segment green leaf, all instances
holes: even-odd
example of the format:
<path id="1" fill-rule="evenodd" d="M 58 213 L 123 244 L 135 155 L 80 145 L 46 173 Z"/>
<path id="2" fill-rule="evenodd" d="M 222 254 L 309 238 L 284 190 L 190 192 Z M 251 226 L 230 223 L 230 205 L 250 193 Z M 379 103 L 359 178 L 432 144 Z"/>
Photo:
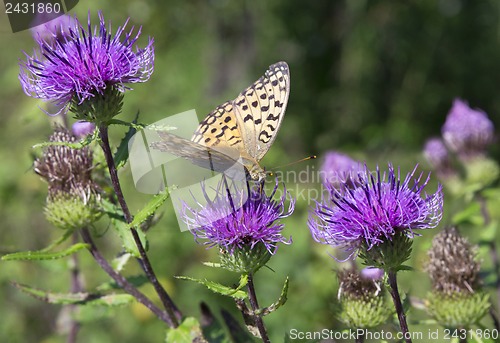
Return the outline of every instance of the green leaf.
<path id="1" fill-rule="evenodd" d="M 119 220 L 123 222 L 125 222 L 123 211 L 120 206 L 117 205 L 104 198 L 102 199 L 101 200 L 101 210 L 109 217 L 113 219 Z"/>
<path id="2" fill-rule="evenodd" d="M 114 270 L 118 272 L 122 271 L 124 267 L 127 263 L 132 255 L 129 253 L 123 253 L 121 254 L 112 260 L 111 264 Z"/>
<path id="3" fill-rule="evenodd" d="M 40 148 L 42 148 L 50 146 L 64 146 L 69 147 L 73 149 L 80 149 L 85 147 L 92 143 L 96 139 L 97 135 L 97 129 L 92 135 L 88 135 L 82 140 L 78 142 L 44 142 L 36 144 L 32 146 L 33 149 Z"/>
<path id="4" fill-rule="evenodd" d="M 118 169 L 122 168 L 128 160 L 129 156 L 128 144 L 130 139 L 134 136 L 138 129 L 134 126 L 130 125 L 129 129 L 124 136 L 121 141 L 114 155 L 114 159 L 115 167 Z M 139 116 L 139 111 L 132 122 L 132 124 L 136 124 Z"/>
<path id="5" fill-rule="evenodd" d="M 480 234 L 481 242 L 489 244 L 495 242 L 498 229 L 499 225 L 498 221 L 494 220 L 491 223 L 481 230 L 480 229 Z"/>
<path id="6" fill-rule="evenodd" d="M 193 339 L 202 337 L 200 326 L 199 322 L 195 318 L 191 317 L 187 317 L 177 328 L 173 329 L 168 329 L 166 338 L 165 343 L 191 343 L 195 340 Z M 197 340 L 197 342 L 207 342 L 204 340 Z"/>
<path id="7" fill-rule="evenodd" d="M 135 257 L 140 258 L 141 256 L 136 244 L 134 238 L 132 234 L 132 230 L 127 223 L 121 220 L 111 219 L 112 227 L 114 228 L 121 240 L 123 248 L 125 249 L 125 251 L 131 254 Z M 147 251 L 147 241 L 145 233 L 140 230 L 136 230 L 141 242 Z"/>
<path id="8" fill-rule="evenodd" d="M 155 212 L 169 197 L 169 192 L 165 192 L 167 193 L 158 194 L 153 197 L 134 217 L 132 223 L 130 223 L 130 227 L 138 227 L 142 223 L 152 216 Z"/>
<path id="9" fill-rule="evenodd" d="M 213 292 L 226 296 L 229 296 L 236 299 L 247 299 L 247 293 L 239 289 L 244 286 L 242 286 L 242 282 L 247 282 L 244 280 L 240 280 L 240 285 L 235 289 L 215 282 L 204 279 L 205 280 L 182 276 L 176 276 L 176 278 L 183 280 L 187 280 L 196 282 L 203 285 Z"/>
<path id="10" fill-rule="evenodd" d="M 105 294 L 107 295 L 96 293 L 56 293 L 48 292 L 13 282 L 12 284 L 17 288 L 29 295 L 48 303 L 65 305 L 70 304 L 82 304 L 94 306 L 106 306 L 110 307 L 126 305 L 134 301 L 134 297 L 128 294 Z"/>
<path id="11" fill-rule="evenodd" d="M 13 260 L 50 260 L 62 258 L 72 254 L 80 250 L 88 248 L 90 245 L 82 243 L 77 243 L 66 249 L 58 252 L 48 252 L 44 250 L 19 252 L 6 255 L 2 256 L 2 260 L 8 261 Z"/>
<path id="12" fill-rule="evenodd" d="M 289 286 L 289 277 L 286 278 L 286 279 L 279 298 L 276 302 L 267 307 L 260 310 L 256 311 L 257 313 L 256 314 L 264 316 L 269 314 L 275 311 L 286 303 L 287 299 L 287 295 Z"/>
<path id="13" fill-rule="evenodd" d="M 462 211 L 455 214 L 452 218 L 452 222 L 454 225 L 458 225 L 464 223 L 475 223 L 482 222 L 480 204 L 476 202 L 472 202 Z"/>
<path id="14" fill-rule="evenodd" d="M 129 127 L 131 127 L 137 130 L 141 130 L 145 128 L 147 126 L 144 124 L 137 124 L 135 120 L 132 122 L 128 122 L 117 119 L 113 119 L 109 121 L 108 120 L 108 125 L 119 125 Z M 139 114 L 140 113 L 137 113 L 136 118 L 137 119 Z"/>
<path id="15" fill-rule="evenodd" d="M 58 246 L 68 239 L 73 233 L 73 231 L 71 230 L 66 230 L 63 235 L 58 239 L 45 248 L 44 248 L 39 251 L 43 252 L 47 252 Z"/>
<path id="16" fill-rule="evenodd" d="M 217 268 L 222 268 L 222 264 L 218 263 L 208 262 L 203 262 L 203 265 L 210 267 Z"/>
<path id="17" fill-rule="evenodd" d="M 404 265 L 400 265 L 402 266 L 397 267 L 396 271 L 413 271 L 414 269 L 413 267 Z"/>

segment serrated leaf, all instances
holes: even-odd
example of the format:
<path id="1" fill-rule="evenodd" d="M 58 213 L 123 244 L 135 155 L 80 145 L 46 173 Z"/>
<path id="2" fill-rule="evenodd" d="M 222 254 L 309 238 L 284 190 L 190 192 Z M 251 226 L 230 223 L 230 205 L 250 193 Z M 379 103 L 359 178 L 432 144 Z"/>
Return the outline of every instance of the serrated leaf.
<path id="1" fill-rule="evenodd" d="M 122 245 L 126 252 L 131 254 L 135 257 L 140 258 L 141 256 L 139 251 L 135 243 L 135 241 L 131 231 L 132 230 L 126 222 L 120 220 L 112 219 L 111 218 L 112 226 L 115 230 L 120 238 L 122 243 Z M 136 230 L 141 242 L 147 251 L 147 241 L 145 233 L 140 230 Z"/>
<path id="2" fill-rule="evenodd" d="M 199 279 L 183 276 L 176 276 L 177 279 L 192 281 L 196 282 L 203 285 L 213 292 L 226 296 L 229 296 L 233 298 L 240 299 L 246 299 L 247 297 L 246 292 L 239 290 L 240 286 L 235 289 L 212 281 Z M 241 286 L 241 279 L 240 284 Z"/>
<path id="3" fill-rule="evenodd" d="M 203 337 L 202 336 L 199 322 L 195 318 L 191 317 L 187 317 L 177 328 L 173 329 L 168 329 L 166 338 L 165 343 L 192 343 L 195 338 Z"/>
<path id="4" fill-rule="evenodd" d="M 48 252 L 44 250 L 19 252 L 6 255 L 2 256 L 2 260 L 8 261 L 15 260 L 50 260 L 62 258 L 72 254 L 80 250 L 88 248 L 90 245 L 82 243 L 77 243 L 64 250 L 57 252 Z"/>
<path id="5" fill-rule="evenodd" d="M 153 197 L 134 217 L 133 221 L 130 223 L 130 227 L 137 227 L 155 213 L 158 208 L 168 199 L 170 195 L 168 191 L 167 193 L 158 194 Z"/>
<path id="6" fill-rule="evenodd" d="M 120 206 L 117 205 L 113 203 L 108 200 L 103 198 L 100 203 L 102 212 L 103 212 L 109 217 L 112 219 L 115 219 L 120 221 L 125 222 L 123 211 Z"/>
<path id="7" fill-rule="evenodd" d="M 122 168 L 126 163 L 129 157 L 129 153 L 128 146 L 129 140 L 134 136 L 138 129 L 134 126 L 130 125 L 129 129 L 124 136 L 121 141 L 114 155 L 114 159 L 115 167 L 118 169 Z M 135 117 L 131 124 L 136 124 L 139 116 L 139 112 L 138 111 Z"/>
<path id="8" fill-rule="evenodd" d="M 135 300 L 134 297 L 128 294 L 106 294 L 106 295 L 94 293 L 87 293 L 83 292 L 77 293 L 57 293 L 49 292 L 16 283 L 11 283 L 17 288 L 29 295 L 48 303 L 55 304 L 60 304 L 64 305 L 73 304 L 97 306 L 106 306 L 111 307 L 125 305 Z"/>
<path id="9" fill-rule="evenodd" d="M 137 130 L 145 129 L 146 125 L 142 124 L 139 123 L 139 124 L 134 121 L 132 122 L 127 122 L 122 120 L 116 119 L 110 119 L 112 120 L 108 121 L 108 125 L 119 125 L 129 127 L 131 127 Z M 138 114 L 135 116 L 138 117 Z"/>
<path id="10" fill-rule="evenodd" d="M 275 311 L 286 303 L 287 299 L 287 295 L 289 286 L 289 277 L 287 277 L 283 286 L 282 291 L 279 298 L 276 302 L 265 308 L 256 312 L 257 315 L 261 315 L 264 316 L 269 314 Z"/>
<path id="11" fill-rule="evenodd" d="M 85 147 L 92 143 L 96 138 L 97 130 L 92 135 L 88 135 L 82 140 L 78 142 L 44 142 L 36 144 L 32 146 L 33 149 L 40 148 L 42 148 L 50 146 L 65 146 L 74 149 L 80 149 Z"/>

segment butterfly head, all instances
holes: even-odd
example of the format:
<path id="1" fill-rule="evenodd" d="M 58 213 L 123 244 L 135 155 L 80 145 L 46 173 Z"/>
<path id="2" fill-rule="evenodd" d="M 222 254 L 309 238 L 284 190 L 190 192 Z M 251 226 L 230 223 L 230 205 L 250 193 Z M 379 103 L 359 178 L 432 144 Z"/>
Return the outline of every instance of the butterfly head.
<path id="1" fill-rule="evenodd" d="M 256 164 L 253 164 L 247 168 L 249 177 L 252 180 L 259 182 L 259 183 L 265 180 L 268 174 L 260 165 Z"/>

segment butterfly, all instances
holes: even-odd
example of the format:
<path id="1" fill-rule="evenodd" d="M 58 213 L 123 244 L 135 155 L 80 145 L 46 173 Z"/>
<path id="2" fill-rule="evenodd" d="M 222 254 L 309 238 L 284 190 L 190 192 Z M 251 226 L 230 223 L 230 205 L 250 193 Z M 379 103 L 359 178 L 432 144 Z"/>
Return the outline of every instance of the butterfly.
<path id="1" fill-rule="evenodd" d="M 201 122 L 190 140 L 178 136 L 166 131 L 158 131 L 161 140 L 150 144 L 152 148 L 167 152 L 188 160 L 194 164 L 212 170 L 223 172 L 238 163 L 243 165 L 247 174 L 252 180 L 261 181 L 266 178 L 266 171 L 258 164 L 268 151 L 275 139 L 282 122 L 290 93 L 290 75 L 289 68 L 286 62 L 279 62 L 270 66 L 263 76 L 243 91 L 233 100 L 228 101 L 218 106 Z"/>

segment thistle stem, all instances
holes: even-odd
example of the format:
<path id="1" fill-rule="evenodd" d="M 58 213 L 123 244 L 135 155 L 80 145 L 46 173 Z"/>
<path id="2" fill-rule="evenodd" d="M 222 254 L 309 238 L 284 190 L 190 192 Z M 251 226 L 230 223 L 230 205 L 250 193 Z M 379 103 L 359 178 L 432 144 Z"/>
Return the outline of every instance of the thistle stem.
<path id="1" fill-rule="evenodd" d="M 135 228 L 131 228 L 132 236 L 141 256 L 139 262 L 159 297 L 170 318 L 168 323 L 174 328 L 180 326 L 178 321 L 182 316 L 182 315 L 166 291 L 158 280 L 147 255 L 137 232 Z M 109 142 L 108 131 L 107 125 L 103 124 L 99 126 L 99 135 L 101 139 L 100 145 L 103 150 L 109 171 L 114 191 L 124 214 L 125 219 L 128 223 L 132 223 L 132 217 L 122 191 Z"/>
<path id="2" fill-rule="evenodd" d="M 81 276 L 79 266 L 79 260 L 77 254 L 73 254 L 71 258 L 72 264 L 70 270 L 71 286 L 70 293 L 77 293 L 82 292 L 83 288 L 81 280 Z M 75 343 L 77 339 L 78 333 L 81 325 L 76 319 L 72 318 L 70 324 L 70 328 L 67 339 L 67 343 Z M 73 233 L 73 244 L 77 243 L 78 239 L 77 233 Z M 76 305 L 70 305 L 71 313 L 73 313 L 76 309 Z"/>
<path id="3" fill-rule="evenodd" d="M 88 229 L 84 227 L 81 231 L 82 240 L 89 245 L 89 251 L 99 265 L 120 287 L 135 298 L 152 312 L 160 319 L 172 327 L 174 326 L 170 317 L 166 312 L 162 310 L 152 303 L 153 302 L 138 290 L 123 276 L 115 271 L 103 256 L 102 256 L 94 242 Z"/>
<path id="4" fill-rule="evenodd" d="M 406 343 L 412 343 L 412 340 L 410 339 L 408 326 L 406 318 L 399 293 L 397 282 L 396 272 L 392 271 L 388 271 L 388 280 L 390 288 L 389 290 L 393 300 L 400 324 L 401 330 L 405 338 Z"/>
<path id="5" fill-rule="evenodd" d="M 263 321 L 261 315 L 255 313 L 259 308 L 259 307 L 256 295 L 255 288 L 253 280 L 253 274 L 248 272 L 248 281 L 247 286 L 250 305 L 254 313 L 253 316 L 261 337 L 262 341 L 266 343 L 270 343 L 270 341 Z"/>

